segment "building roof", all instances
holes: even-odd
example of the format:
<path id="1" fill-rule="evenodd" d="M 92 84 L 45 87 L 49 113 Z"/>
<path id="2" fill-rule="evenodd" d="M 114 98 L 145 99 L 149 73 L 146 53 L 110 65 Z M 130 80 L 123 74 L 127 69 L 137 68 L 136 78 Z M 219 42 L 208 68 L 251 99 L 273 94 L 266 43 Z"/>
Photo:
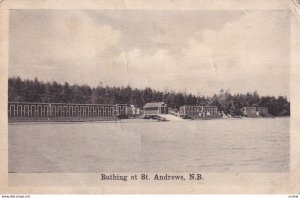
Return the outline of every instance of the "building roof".
<path id="1" fill-rule="evenodd" d="M 151 103 L 146 103 L 143 108 L 152 108 L 161 107 L 163 105 L 168 106 L 163 102 L 155 102 Z"/>
<path id="2" fill-rule="evenodd" d="M 217 106 L 212 106 L 198 105 L 185 105 L 181 107 L 204 107 L 213 108 L 217 108 Z"/>
<path id="3" fill-rule="evenodd" d="M 244 107 L 241 109 L 256 109 L 256 107 Z"/>
<path id="4" fill-rule="evenodd" d="M 266 107 L 258 107 L 258 109 L 269 109 Z"/>

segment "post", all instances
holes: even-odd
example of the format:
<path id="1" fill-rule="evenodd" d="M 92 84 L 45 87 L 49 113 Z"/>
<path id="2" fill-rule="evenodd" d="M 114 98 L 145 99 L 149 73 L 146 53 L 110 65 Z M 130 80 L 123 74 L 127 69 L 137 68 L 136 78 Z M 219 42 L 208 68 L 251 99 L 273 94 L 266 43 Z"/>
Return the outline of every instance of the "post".
<path id="1" fill-rule="evenodd" d="M 51 103 L 48 104 L 49 112 L 48 110 L 49 115 L 47 116 L 52 117 L 52 112 Z"/>

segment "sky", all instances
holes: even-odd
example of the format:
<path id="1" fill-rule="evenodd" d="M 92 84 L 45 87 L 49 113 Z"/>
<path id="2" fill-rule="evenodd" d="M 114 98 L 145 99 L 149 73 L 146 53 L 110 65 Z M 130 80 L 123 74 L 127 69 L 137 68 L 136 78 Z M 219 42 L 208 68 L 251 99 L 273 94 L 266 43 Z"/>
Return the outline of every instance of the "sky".
<path id="1" fill-rule="evenodd" d="M 243 93 L 257 91 L 260 95 L 289 96 L 290 66 L 290 14 L 288 10 L 231 11 L 185 10 L 70 10 L 11 10 L 9 28 L 9 76 L 19 76 L 25 79 L 32 79 L 36 77 L 42 81 L 56 81 L 62 83 L 67 82 L 71 84 L 86 84 L 92 86 L 131 86 L 137 88 L 149 87 L 160 90 L 172 90 L 210 96 L 222 89 L 228 89 L 233 93 Z"/>

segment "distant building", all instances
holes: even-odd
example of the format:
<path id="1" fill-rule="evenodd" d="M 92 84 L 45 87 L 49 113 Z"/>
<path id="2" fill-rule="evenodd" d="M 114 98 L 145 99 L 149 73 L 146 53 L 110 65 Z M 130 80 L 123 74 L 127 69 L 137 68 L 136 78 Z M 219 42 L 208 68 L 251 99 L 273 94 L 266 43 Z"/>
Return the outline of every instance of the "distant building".
<path id="1" fill-rule="evenodd" d="M 268 109 L 267 107 L 258 107 L 258 111 L 259 115 L 265 116 L 269 114 Z"/>
<path id="2" fill-rule="evenodd" d="M 194 117 L 200 117 L 198 118 L 204 117 L 214 117 L 218 116 L 218 110 L 217 106 L 194 106 L 186 105 L 181 107 L 180 106 L 179 113 L 180 117 L 187 117 L 185 116 Z"/>
<path id="3" fill-rule="evenodd" d="M 120 115 L 125 116 L 129 113 L 126 110 L 126 105 L 122 105 L 104 104 L 83 104 L 61 103 L 41 103 L 19 102 L 8 102 L 8 120 L 11 121 L 74 121 L 97 120 L 113 120 L 120 116 Z"/>
<path id="4" fill-rule="evenodd" d="M 116 104 L 115 107 L 115 115 L 118 116 L 123 116 L 128 115 L 128 109 L 129 111 L 128 106 L 127 104 Z"/>
<path id="5" fill-rule="evenodd" d="M 152 103 L 146 103 L 143 108 L 144 110 L 144 114 L 147 115 L 165 114 L 168 114 L 168 106 L 163 102 L 156 102 Z"/>
<path id="6" fill-rule="evenodd" d="M 243 107 L 241 110 L 241 111 L 243 115 L 243 116 L 250 117 L 256 117 L 257 115 L 257 108 L 255 107 Z"/>

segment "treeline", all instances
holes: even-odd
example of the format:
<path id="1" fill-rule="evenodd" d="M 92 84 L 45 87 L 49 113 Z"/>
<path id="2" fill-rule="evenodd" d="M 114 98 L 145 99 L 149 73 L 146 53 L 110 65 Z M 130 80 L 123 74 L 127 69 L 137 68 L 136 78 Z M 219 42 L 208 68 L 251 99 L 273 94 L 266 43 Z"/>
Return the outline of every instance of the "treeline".
<path id="1" fill-rule="evenodd" d="M 240 115 L 240 109 L 244 107 L 260 106 L 269 108 L 269 113 L 275 116 L 290 116 L 290 103 L 285 96 L 273 97 L 275 96 L 259 96 L 257 92 L 242 94 L 232 94 L 228 91 L 222 90 L 217 94 L 214 94 L 212 97 L 198 96 L 191 94 L 169 91 L 163 91 L 154 90 L 150 88 L 140 89 L 133 88 L 129 86 L 125 87 L 113 87 L 103 86 L 91 87 L 87 85 L 69 85 L 66 81 L 63 85 L 56 82 L 44 82 L 40 81 L 36 78 L 33 80 L 23 80 L 19 77 L 11 77 L 8 81 L 8 102 L 31 102 L 54 103 L 84 103 L 89 104 L 93 103 L 106 104 L 132 104 L 140 108 L 141 108 L 148 102 L 154 102 L 163 101 L 170 107 L 175 110 L 184 105 L 203 105 L 218 106 L 218 110 L 236 115 Z"/>

